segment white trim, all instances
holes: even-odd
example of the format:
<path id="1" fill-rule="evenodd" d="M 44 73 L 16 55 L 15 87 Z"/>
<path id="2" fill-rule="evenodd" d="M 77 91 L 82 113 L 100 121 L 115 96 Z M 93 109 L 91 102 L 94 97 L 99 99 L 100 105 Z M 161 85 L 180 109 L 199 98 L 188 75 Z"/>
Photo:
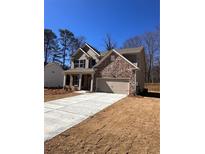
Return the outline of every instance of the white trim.
<path id="1" fill-rule="evenodd" d="M 79 50 L 85 54 L 85 55 L 89 57 L 91 56 L 87 54 L 82 48 L 78 48 L 77 52 L 71 57 L 75 57 L 76 55 L 79 51 Z"/>
<path id="2" fill-rule="evenodd" d="M 86 43 L 84 44 L 87 45 L 93 52 L 99 56 L 101 55 L 97 53 L 91 46 Z"/>
<path id="3" fill-rule="evenodd" d="M 90 88 L 90 92 L 93 92 L 93 88 L 94 78 L 94 73 L 92 73 L 91 76 L 91 81 L 90 85 L 91 83 Z"/>
<path id="4" fill-rule="evenodd" d="M 91 56 L 87 54 L 83 49 L 79 48 L 86 56 L 90 57 Z"/>
<path id="5" fill-rule="evenodd" d="M 63 83 L 63 87 L 67 86 L 66 85 L 66 81 L 67 75 L 64 74 Z"/>

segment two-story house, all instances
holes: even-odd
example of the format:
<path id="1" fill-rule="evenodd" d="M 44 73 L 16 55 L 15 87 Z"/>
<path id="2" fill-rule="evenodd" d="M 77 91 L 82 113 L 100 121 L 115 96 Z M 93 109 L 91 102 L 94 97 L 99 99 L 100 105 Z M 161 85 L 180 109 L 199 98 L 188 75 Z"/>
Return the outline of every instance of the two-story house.
<path id="1" fill-rule="evenodd" d="M 115 49 L 101 53 L 94 48 L 90 45 L 86 43 L 83 47 L 79 48 L 72 57 L 71 62 L 71 69 L 64 72 L 64 86 L 67 85 L 74 86 L 79 90 L 85 90 L 101 92 L 123 93 L 128 94 L 135 94 L 139 90 L 143 90 L 144 86 L 145 72 L 145 56 L 143 47 L 124 49 L 115 50 Z"/>

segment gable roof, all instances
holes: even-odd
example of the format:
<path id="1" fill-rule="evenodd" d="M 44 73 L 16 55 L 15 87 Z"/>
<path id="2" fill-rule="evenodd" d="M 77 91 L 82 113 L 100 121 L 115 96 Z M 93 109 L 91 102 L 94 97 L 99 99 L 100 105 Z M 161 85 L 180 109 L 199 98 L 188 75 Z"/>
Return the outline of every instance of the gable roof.
<path id="1" fill-rule="evenodd" d="M 144 47 L 142 46 L 135 48 L 129 48 L 121 49 L 117 49 L 117 51 L 121 54 L 128 54 L 137 53 L 141 53 L 143 51 Z"/>
<path id="2" fill-rule="evenodd" d="M 144 47 L 142 46 L 134 48 L 132 48 L 117 49 L 114 49 L 121 54 L 130 54 L 137 53 L 135 54 L 140 53 L 143 51 Z M 101 51 L 101 55 L 102 57 L 106 55 L 107 53 L 108 52 L 110 51 L 103 51 L 102 53 Z"/>
<path id="3" fill-rule="evenodd" d="M 87 53 L 80 47 L 81 48 L 78 48 L 77 52 L 76 52 L 71 56 L 73 57 L 80 51 L 84 53 L 87 57 L 89 57 L 91 56 Z"/>
<path id="4" fill-rule="evenodd" d="M 73 58 L 79 51 L 79 50 L 83 52 L 85 54 L 87 55 L 85 56 L 91 57 L 87 52 L 82 49 L 86 46 L 94 52 L 92 53 L 94 53 L 98 56 L 100 56 L 100 52 L 96 49 L 87 43 L 84 44 L 84 45 L 77 49 L 77 53 L 76 51 L 72 56 Z"/>
<path id="5" fill-rule="evenodd" d="M 90 45 L 91 44 L 85 43 L 85 45 L 87 45 L 96 55 L 100 56 L 100 52 L 95 48 Z"/>
<path id="6" fill-rule="evenodd" d="M 94 68 L 100 65 L 113 51 L 115 53 L 123 59 L 128 63 L 134 67 L 134 68 L 139 69 L 139 67 L 138 67 L 131 62 L 126 58 L 114 49 L 111 50 L 107 52 L 106 53 L 102 59 L 94 66 Z"/>

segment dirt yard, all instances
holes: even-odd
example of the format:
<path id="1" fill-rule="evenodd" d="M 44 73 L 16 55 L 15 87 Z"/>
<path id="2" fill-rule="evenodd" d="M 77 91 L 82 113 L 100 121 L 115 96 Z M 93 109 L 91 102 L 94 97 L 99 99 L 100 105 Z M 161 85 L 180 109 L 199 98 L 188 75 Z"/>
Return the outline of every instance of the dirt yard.
<path id="1" fill-rule="evenodd" d="M 63 89 L 44 89 L 44 102 L 45 102 L 49 101 L 63 98 L 73 96 L 79 95 L 79 93 L 75 93 L 70 91 L 67 91 Z"/>
<path id="2" fill-rule="evenodd" d="M 154 98 L 126 97 L 118 102 L 93 116 L 87 119 L 81 123 L 71 128 L 50 140 L 45 142 L 45 154 L 51 154 L 86 153 L 98 154 L 101 153 L 120 153 L 127 154 L 125 153 L 140 154 L 156 154 L 160 153 L 160 104 L 158 98 Z"/>

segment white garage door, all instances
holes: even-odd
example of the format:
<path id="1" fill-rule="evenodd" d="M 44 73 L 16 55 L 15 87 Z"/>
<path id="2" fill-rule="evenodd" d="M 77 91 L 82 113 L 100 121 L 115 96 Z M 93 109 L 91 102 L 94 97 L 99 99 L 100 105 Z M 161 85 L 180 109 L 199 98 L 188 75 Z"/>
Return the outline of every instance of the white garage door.
<path id="1" fill-rule="evenodd" d="M 97 78 L 97 91 L 100 92 L 116 93 L 123 94 L 129 94 L 129 80 L 127 79 L 111 79 Z"/>

